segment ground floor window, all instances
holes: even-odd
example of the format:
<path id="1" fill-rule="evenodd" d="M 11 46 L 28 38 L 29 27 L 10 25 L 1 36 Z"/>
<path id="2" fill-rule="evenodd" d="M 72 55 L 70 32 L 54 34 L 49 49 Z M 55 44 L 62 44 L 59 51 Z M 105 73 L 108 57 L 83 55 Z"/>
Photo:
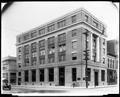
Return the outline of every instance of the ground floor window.
<path id="1" fill-rule="evenodd" d="M 16 83 L 16 73 L 10 73 L 10 83 Z"/>
<path id="2" fill-rule="evenodd" d="M 117 72 L 113 70 L 108 69 L 107 72 L 107 80 L 108 84 L 116 84 L 117 82 Z"/>
<path id="3" fill-rule="evenodd" d="M 72 68 L 72 81 L 76 81 L 76 77 L 77 79 L 76 74 L 76 68 Z"/>
<path id="4" fill-rule="evenodd" d="M 16 79 L 15 78 L 11 78 L 10 81 L 10 83 L 16 83 Z"/>
<path id="5" fill-rule="evenodd" d="M 44 69 L 40 69 L 39 71 L 40 77 L 40 82 L 44 81 Z"/>
<path id="6" fill-rule="evenodd" d="M 32 82 L 35 82 L 36 80 L 36 70 L 34 68 L 32 71 Z"/>
<path id="7" fill-rule="evenodd" d="M 105 70 L 101 70 L 101 81 L 105 81 Z"/>
<path id="8" fill-rule="evenodd" d="M 48 69 L 49 71 L 49 81 L 54 81 L 54 68 L 50 68 Z"/>
<path id="9" fill-rule="evenodd" d="M 24 75 L 25 79 L 24 77 L 26 83 L 27 82 L 29 81 L 28 78 L 29 80 L 29 75 L 28 70 L 25 70 Z"/>

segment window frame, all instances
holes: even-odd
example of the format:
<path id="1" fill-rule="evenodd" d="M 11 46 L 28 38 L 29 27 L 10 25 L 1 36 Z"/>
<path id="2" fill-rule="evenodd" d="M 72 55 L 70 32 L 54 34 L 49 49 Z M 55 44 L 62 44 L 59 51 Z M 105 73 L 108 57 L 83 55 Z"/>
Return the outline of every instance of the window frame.
<path id="1" fill-rule="evenodd" d="M 72 68 L 72 81 L 77 81 L 77 68 Z"/>
<path id="2" fill-rule="evenodd" d="M 49 72 L 48 78 L 49 82 L 54 82 L 54 68 L 48 68 L 48 72 Z"/>
<path id="3" fill-rule="evenodd" d="M 77 15 L 74 15 L 70 18 L 72 19 L 72 23 L 76 23 L 77 21 Z"/>
<path id="4" fill-rule="evenodd" d="M 29 72 L 30 71 L 26 70 L 24 72 L 24 80 L 25 82 L 29 82 Z M 26 73 L 27 73 L 27 74 L 26 75 Z"/>
<path id="5" fill-rule="evenodd" d="M 101 81 L 105 81 L 105 70 L 101 70 Z"/>

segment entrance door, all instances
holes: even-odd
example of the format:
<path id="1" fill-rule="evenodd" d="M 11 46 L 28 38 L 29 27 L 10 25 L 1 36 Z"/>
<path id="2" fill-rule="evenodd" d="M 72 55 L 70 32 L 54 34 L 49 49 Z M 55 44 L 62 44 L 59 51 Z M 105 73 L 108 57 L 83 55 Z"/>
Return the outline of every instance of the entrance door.
<path id="1" fill-rule="evenodd" d="M 94 76 L 95 74 L 94 78 L 95 86 L 98 86 L 98 72 L 95 71 Z"/>
<path id="2" fill-rule="evenodd" d="M 18 85 L 21 85 L 21 78 L 18 78 Z"/>
<path id="3" fill-rule="evenodd" d="M 59 70 L 59 84 L 60 86 L 64 86 L 65 84 L 65 68 L 64 67 L 60 67 Z"/>

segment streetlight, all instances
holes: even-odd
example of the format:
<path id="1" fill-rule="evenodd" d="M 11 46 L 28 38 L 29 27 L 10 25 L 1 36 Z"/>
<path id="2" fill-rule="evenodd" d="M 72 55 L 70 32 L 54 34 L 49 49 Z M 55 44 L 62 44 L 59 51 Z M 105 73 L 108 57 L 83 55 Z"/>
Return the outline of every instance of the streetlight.
<path id="1" fill-rule="evenodd" d="M 86 40 L 85 38 L 86 42 L 86 49 L 82 52 L 85 52 L 84 56 L 85 54 L 85 59 L 84 59 L 86 62 L 85 75 L 86 87 L 87 89 L 88 87 L 88 80 L 87 77 L 88 79 L 87 68 L 87 64 L 88 66 L 87 61 L 89 60 L 88 55 L 89 57 L 88 50 L 89 52 L 88 48 L 87 44 L 88 44 L 87 38 L 89 34 L 88 35 L 89 31 L 87 29 L 86 30 L 83 34 L 85 34 Z"/>

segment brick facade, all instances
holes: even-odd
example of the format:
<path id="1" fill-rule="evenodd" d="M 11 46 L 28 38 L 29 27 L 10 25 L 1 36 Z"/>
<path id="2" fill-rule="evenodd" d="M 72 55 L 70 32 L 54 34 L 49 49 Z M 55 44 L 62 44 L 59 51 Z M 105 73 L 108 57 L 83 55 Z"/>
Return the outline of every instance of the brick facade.
<path id="1" fill-rule="evenodd" d="M 36 31 L 38 33 L 41 28 L 45 27 L 45 29 L 46 33 L 40 36 L 37 33 L 37 36 L 35 38 L 26 40 L 23 39 L 24 34 L 22 35 L 18 35 L 17 37 L 17 41 L 20 37 L 22 41 L 18 41 L 16 45 L 17 45 L 17 49 L 20 47 L 22 47 L 22 54 L 21 52 L 22 57 L 21 61 L 19 60 L 16 61 L 19 63 L 21 63 L 21 67 L 19 68 L 18 66 L 18 72 L 22 72 L 21 79 L 22 80 L 21 84 L 27 84 L 45 85 L 47 86 L 54 85 L 52 86 L 57 85 L 56 86 L 60 85 L 60 77 L 64 80 L 63 82 L 65 86 L 73 86 L 71 85 L 75 82 L 73 81 L 72 80 L 72 68 L 76 68 L 76 81 L 79 86 L 84 87 L 85 85 L 85 79 L 84 81 L 85 73 L 85 68 L 84 53 L 83 51 L 85 50 L 85 35 L 83 34 L 86 30 L 87 29 L 89 31 L 88 42 L 89 55 L 88 68 L 92 69 L 91 70 L 89 85 L 92 86 L 96 85 L 95 84 L 95 72 L 99 73 L 98 74 L 98 85 L 106 85 L 107 83 L 107 74 L 106 67 L 107 69 L 106 62 L 106 47 L 106 32 L 103 32 L 104 25 L 94 17 L 88 12 L 86 10 L 80 9 L 82 10 L 76 11 L 68 15 L 66 15 L 54 21 L 39 28 L 35 28 L 34 30 L 29 31 L 28 30 L 29 36 L 32 31 Z M 59 48 L 58 45 L 58 35 L 63 34 L 61 33 L 65 33 L 66 34 L 65 45 L 65 61 L 59 62 L 58 57 Z M 52 37 L 53 35 L 55 38 L 55 62 L 53 63 L 48 63 L 48 41 L 47 43 L 48 38 Z M 45 64 L 40 64 L 39 61 L 40 61 L 39 58 L 39 41 L 45 39 Z M 33 43 L 36 42 L 37 44 L 37 64 L 35 65 L 31 65 L 31 44 Z M 29 66 L 25 66 L 24 59 L 24 46 L 28 44 L 30 46 L 29 51 L 30 55 L 29 56 Z M 96 41 L 96 61 L 94 62 L 92 58 L 93 52 L 92 48 L 93 44 L 92 40 L 93 36 L 94 35 L 96 35 L 97 36 Z M 54 80 L 53 82 L 49 82 L 48 79 L 49 75 L 48 72 L 48 68 L 49 68 L 52 67 L 54 68 Z M 36 82 L 31 82 L 31 70 L 34 69 L 36 70 Z M 57 27 L 57 22 L 61 21 L 61 20 L 65 19 L 66 20 L 66 24 L 64 27 L 58 28 Z M 29 82 L 24 82 L 24 73 L 22 73 L 26 70 L 29 70 Z M 55 31 L 47 32 L 47 25 L 51 24 L 54 23 L 55 25 Z M 44 69 L 44 81 L 42 82 L 40 82 L 40 78 L 39 69 L 42 68 Z M 105 80 L 103 81 L 101 81 L 101 70 L 105 70 Z M 71 23 L 71 17 L 74 15 L 76 15 L 76 21 L 75 23 Z M 59 69 L 60 67 L 64 67 L 64 72 L 63 76 L 61 73 L 61 76 L 60 73 Z M 76 53 L 77 58 L 76 60 L 72 60 L 72 53 Z M 72 42 L 75 41 L 76 41 L 75 48 L 72 48 Z M 72 36 L 72 31 L 75 30 L 76 28 L 76 35 L 74 36 Z M 93 21 L 97 21 L 95 22 L 99 24 L 95 27 L 95 26 L 93 23 Z M 85 15 L 88 15 L 88 21 L 85 20 Z M 103 39 L 105 39 L 105 43 L 103 46 Z M 103 57 L 105 58 L 105 62 L 103 64 Z M 105 48 L 105 53 L 103 53 L 103 48 Z M 19 55 L 18 51 L 17 53 L 17 57 Z"/>

